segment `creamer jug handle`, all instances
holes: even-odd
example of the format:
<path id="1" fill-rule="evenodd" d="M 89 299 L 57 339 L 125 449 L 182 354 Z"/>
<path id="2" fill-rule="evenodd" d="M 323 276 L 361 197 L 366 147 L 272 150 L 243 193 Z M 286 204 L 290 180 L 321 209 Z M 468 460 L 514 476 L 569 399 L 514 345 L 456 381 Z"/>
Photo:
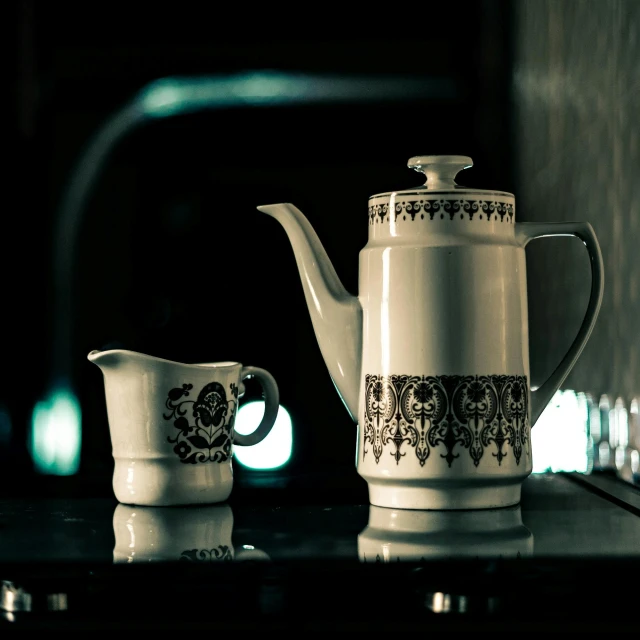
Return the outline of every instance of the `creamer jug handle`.
<path id="1" fill-rule="evenodd" d="M 534 425 L 547 405 L 573 368 L 585 345 L 591 333 L 598 315 L 602 301 L 604 284 L 604 271 L 601 250 L 592 226 L 585 222 L 566 222 L 562 223 L 516 223 L 516 235 L 522 246 L 526 246 L 531 240 L 543 237 L 574 236 L 582 240 L 589 254 L 592 276 L 590 297 L 584 318 L 576 337 L 563 359 L 545 382 L 531 394 L 531 425 Z"/>
<path id="2" fill-rule="evenodd" d="M 277 384 L 272 375 L 264 369 L 251 366 L 242 367 L 241 378 L 243 380 L 254 376 L 259 382 L 262 387 L 265 400 L 265 408 L 263 417 L 257 428 L 252 432 L 248 434 L 240 434 L 236 432 L 234 435 L 234 445 L 251 446 L 259 443 L 267 436 L 275 424 L 279 409 L 279 392 Z"/>

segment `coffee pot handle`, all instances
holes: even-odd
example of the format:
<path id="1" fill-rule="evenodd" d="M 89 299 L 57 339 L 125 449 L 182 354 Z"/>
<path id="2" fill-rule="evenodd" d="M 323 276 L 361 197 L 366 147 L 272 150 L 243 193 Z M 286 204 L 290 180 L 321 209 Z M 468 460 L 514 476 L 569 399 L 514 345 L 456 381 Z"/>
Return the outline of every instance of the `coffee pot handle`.
<path id="1" fill-rule="evenodd" d="M 589 254 L 592 276 L 590 298 L 584 318 L 579 330 L 572 344 L 564 357 L 550 376 L 540 387 L 531 393 L 531 426 L 535 424 L 539 417 L 574 366 L 584 347 L 591 333 L 598 315 L 602 301 L 604 284 L 604 271 L 601 250 L 592 226 L 585 222 L 566 222 L 564 223 L 516 223 L 516 236 L 524 248 L 532 240 L 543 237 L 574 236 L 582 240 Z"/>
<path id="2" fill-rule="evenodd" d="M 265 398 L 265 408 L 263 417 L 257 428 L 251 433 L 244 435 L 235 433 L 233 439 L 234 445 L 251 446 L 259 443 L 268 435 L 275 423 L 279 408 L 279 392 L 277 384 L 272 375 L 266 370 L 256 367 L 247 366 L 242 368 L 241 379 L 244 380 L 247 378 L 254 377 L 258 380 L 263 390 Z"/>

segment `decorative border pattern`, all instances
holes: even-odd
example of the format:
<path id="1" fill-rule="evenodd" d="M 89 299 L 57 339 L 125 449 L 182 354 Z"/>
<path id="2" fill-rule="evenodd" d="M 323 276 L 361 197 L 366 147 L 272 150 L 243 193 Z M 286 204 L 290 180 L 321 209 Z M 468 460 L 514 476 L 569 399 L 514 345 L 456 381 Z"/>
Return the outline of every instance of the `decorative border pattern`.
<path id="1" fill-rule="evenodd" d="M 398 463 L 412 448 L 421 466 L 425 465 L 433 450 L 444 447 L 445 452 L 440 454 L 450 466 L 461 453 L 453 453 L 457 445 L 460 452 L 467 450 L 477 468 L 486 450 L 491 450 L 499 466 L 510 449 L 518 466 L 530 437 L 528 410 L 529 391 L 526 376 L 510 375 L 466 375 L 419 376 L 399 375 L 384 376 L 367 374 L 365 378 L 365 413 L 363 459 L 371 450 L 377 464 L 386 448 Z"/>
<path id="2" fill-rule="evenodd" d="M 234 560 L 229 546 L 225 545 L 220 545 L 216 548 L 210 549 L 197 549 L 185 550 L 181 553 L 180 560 L 185 561 L 196 562 L 229 561 Z"/>
<path id="3" fill-rule="evenodd" d="M 406 556 L 402 558 L 396 554 L 395 560 L 389 558 L 381 557 L 380 554 L 376 554 L 375 560 L 367 557 L 363 551 L 361 561 L 363 563 L 374 563 L 379 564 L 405 561 L 413 563 L 427 563 L 431 560 L 421 555 L 419 559 L 411 555 L 407 558 Z M 442 557 L 457 558 L 456 548 L 452 547 L 449 553 Z M 521 560 L 522 556 L 521 551 L 517 551 L 516 555 L 509 554 L 509 557 L 513 557 L 517 560 Z M 471 559 L 479 560 L 482 556 L 478 554 L 474 556 L 470 556 Z M 504 554 L 496 554 L 502 558 Z"/>
<path id="4" fill-rule="evenodd" d="M 368 206 L 369 224 L 384 223 L 385 217 L 397 221 L 400 216 L 402 220 L 407 220 L 408 216 L 412 222 L 418 219 L 424 220 L 427 215 L 430 221 L 436 218 L 445 219 L 446 214 L 450 221 L 459 216 L 460 220 L 466 217 L 471 221 L 478 214 L 476 219 L 514 223 L 514 205 L 510 203 L 484 200 L 447 200 L 442 199 L 438 200 L 421 200 L 396 202 L 395 207 L 390 211 L 389 203 L 376 204 Z"/>

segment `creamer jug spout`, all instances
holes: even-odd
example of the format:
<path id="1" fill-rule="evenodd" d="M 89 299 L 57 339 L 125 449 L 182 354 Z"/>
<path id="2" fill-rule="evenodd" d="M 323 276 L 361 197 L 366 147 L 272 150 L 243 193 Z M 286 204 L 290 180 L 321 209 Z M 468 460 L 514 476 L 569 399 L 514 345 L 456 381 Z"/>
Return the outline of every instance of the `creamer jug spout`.
<path id="1" fill-rule="evenodd" d="M 120 350 L 92 350 L 87 356 L 88 360 L 100 368 L 104 373 L 108 370 L 118 366 L 121 363 Z"/>
<path id="2" fill-rule="evenodd" d="M 128 369 L 142 365 L 151 361 L 158 361 L 159 359 L 152 356 L 123 349 L 110 349 L 106 350 L 93 350 L 87 356 L 88 360 L 100 368 L 104 375 L 110 372 L 115 372 L 124 368 Z"/>
<path id="3" fill-rule="evenodd" d="M 362 309 L 358 298 L 348 293 L 342 284 L 324 248 L 310 223 L 298 208 L 288 202 L 256 207 L 261 211 L 273 217 L 283 226 L 292 246 L 317 340 L 332 379 L 353 420 L 357 422 L 362 348 Z"/>

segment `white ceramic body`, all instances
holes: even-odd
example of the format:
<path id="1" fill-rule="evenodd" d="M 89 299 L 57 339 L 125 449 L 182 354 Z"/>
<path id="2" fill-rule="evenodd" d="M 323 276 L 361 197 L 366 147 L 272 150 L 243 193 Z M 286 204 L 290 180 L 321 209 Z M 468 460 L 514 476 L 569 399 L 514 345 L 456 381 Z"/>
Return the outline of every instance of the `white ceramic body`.
<path id="1" fill-rule="evenodd" d="M 370 506 L 368 526 L 358 535 L 358 554 L 361 562 L 388 562 L 433 560 L 488 557 L 501 558 L 531 557 L 535 548 L 533 534 L 522 522 L 521 510 L 519 506 L 495 510 L 451 511 L 419 511 L 390 509 Z"/>
<path id="2" fill-rule="evenodd" d="M 197 507 L 140 507 L 118 504 L 113 515 L 113 526 L 115 541 L 113 556 L 114 563 L 182 562 L 222 562 L 241 559 L 268 560 L 269 556 L 264 552 L 249 545 L 243 545 L 237 551 L 234 547 L 232 538 L 234 521 L 231 507 L 226 504 Z"/>
<path id="3" fill-rule="evenodd" d="M 434 219 L 398 215 L 395 221 L 374 219 L 370 224 L 369 242 L 360 253 L 359 300 L 362 308 L 363 346 L 358 415 L 357 469 L 368 484 L 371 504 L 386 507 L 418 509 L 460 509 L 500 507 L 519 503 L 521 483 L 531 472 L 527 295 L 524 247 L 516 239 L 513 217 L 494 215 L 492 221 L 480 209 L 471 220 L 466 212 L 451 217 L 438 213 Z"/>
<path id="4" fill-rule="evenodd" d="M 168 506 L 222 502 L 228 498 L 233 488 L 232 444 L 243 438 L 243 444 L 254 444 L 266 436 L 274 423 L 279 401 L 277 387 L 272 377 L 264 370 L 231 362 L 196 365 L 183 364 L 124 350 L 94 351 L 88 357 L 103 370 L 107 410 L 114 462 L 113 489 L 117 500 L 122 503 L 149 506 Z M 243 377 L 257 376 L 265 388 L 267 406 L 261 426 L 247 438 L 234 433 L 233 427 L 238 407 L 238 397 Z"/>

